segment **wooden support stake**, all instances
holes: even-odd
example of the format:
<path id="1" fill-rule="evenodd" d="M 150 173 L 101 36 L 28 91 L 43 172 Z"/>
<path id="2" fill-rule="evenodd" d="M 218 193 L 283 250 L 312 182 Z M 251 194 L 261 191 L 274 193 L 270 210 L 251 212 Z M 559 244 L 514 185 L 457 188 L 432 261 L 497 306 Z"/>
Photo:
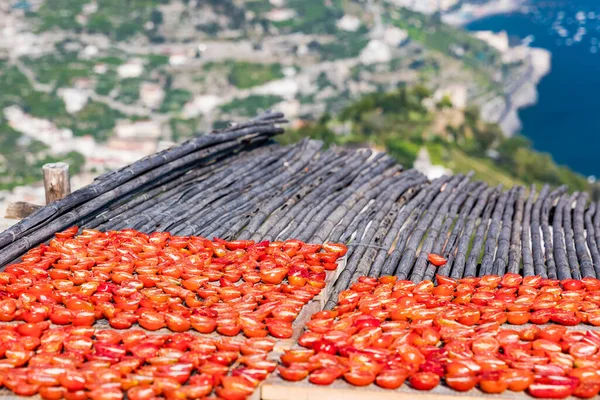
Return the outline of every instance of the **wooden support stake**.
<path id="1" fill-rule="evenodd" d="M 46 204 L 49 204 L 57 200 L 61 199 L 70 194 L 71 190 L 69 172 L 69 165 L 65 163 L 60 162 L 58 163 L 51 163 L 43 165 L 43 170 Z"/>
<path id="2" fill-rule="evenodd" d="M 6 209 L 5 214 L 5 218 L 12 219 L 17 219 L 19 220 L 27 217 L 42 207 L 42 206 L 37 205 L 25 202 L 16 202 L 14 203 L 8 203 Z"/>

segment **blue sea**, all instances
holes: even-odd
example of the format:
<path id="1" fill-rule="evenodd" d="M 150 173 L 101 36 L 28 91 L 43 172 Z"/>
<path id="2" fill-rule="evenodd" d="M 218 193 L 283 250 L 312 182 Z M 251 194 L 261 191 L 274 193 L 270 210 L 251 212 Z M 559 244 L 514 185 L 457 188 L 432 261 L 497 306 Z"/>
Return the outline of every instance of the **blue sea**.
<path id="1" fill-rule="evenodd" d="M 555 160 L 587 176 L 600 176 L 600 0 L 571 0 L 565 1 L 531 0 L 521 11 L 511 14 L 494 16 L 473 22 L 465 28 L 472 30 L 506 31 L 517 41 L 524 39 L 531 41 L 531 46 L 548 49 L 552 54 L 552 71 L 539 84 L 539 101 L 537 105 L 521 110 L 519 114 L 523 123 L 522 133 L 532 140 L 535 149 L 551 153 Z"/>

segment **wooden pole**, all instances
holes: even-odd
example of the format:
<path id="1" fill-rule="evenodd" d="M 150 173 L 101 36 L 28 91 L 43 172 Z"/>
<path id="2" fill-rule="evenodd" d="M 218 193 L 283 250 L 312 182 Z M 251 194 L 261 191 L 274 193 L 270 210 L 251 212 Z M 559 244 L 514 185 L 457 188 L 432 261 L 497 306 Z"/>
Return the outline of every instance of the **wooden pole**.
<path id="1" fill-rule="evenodd" d="M 43 165 L 43 172 L 46 203 L 47 205 L 57 200 L 59 200 L 71 193 L 70 179 L 69 174 L 69 165 L 65 163 L 60 162 L 58 163 L 51 163 Z"/>
<path id="2" fill-rule="evenodd" d="M 6 209 L 5 214 L 5 218 L 12 219 L 17 219 L 19 220 L 27 217 L 40 208 L 41 206 L 25 202 L 17 202 L 13 203 L 8 203 Z"/>

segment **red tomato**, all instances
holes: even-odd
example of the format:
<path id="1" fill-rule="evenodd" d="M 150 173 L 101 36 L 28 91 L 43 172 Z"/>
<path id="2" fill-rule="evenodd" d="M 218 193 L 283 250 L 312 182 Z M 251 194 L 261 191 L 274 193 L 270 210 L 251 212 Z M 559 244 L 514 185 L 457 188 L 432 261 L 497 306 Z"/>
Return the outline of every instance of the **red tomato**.
<path id="1" fill-rule="evenodd" d="M 432 253 L 428 255 L 428 261 L 435 266 L 438 267 L 445 265 L 447 263 L 447 259 L 437 254 L 434 254 Z"/>
<path id="2" fill-rule="evenodd" d="M 520 392 L 525 390 L 533 383 L 534 379 L 533 372 L 526 370 L 521 370 L 511 369 L 509 370 L 503 371 L 503 378 L 508 385 L 508 389 L 514 392 Z"/>
<path id="3" fill-rule="evenodd" d="M 537 398 L 560 399 L 565 398 L 571 395 L 573 391 L 572 386 L 563 384 L 559 385 L 538 383 L 534 383 L 529 386 L 528 391 L 529 395 Z"/>
<path id="4" fill-rule="evenodd" d="M 278 369 L 279 375 L 284 379 L 290 381 L 299 381 L 304 379 L 308 376 L 309 372 L 308 370 L 302 367 L 292 365 L 289 367 L 279 366 Z"/>
<path id="5" fill-rule="evenodd" d="M 479 376 L 479 387 L 483 392 L 492 394 L 496 394 L 503 393 L 508 387 L 508 383 L 504 377 L 501 371 L 495 370 L 497 371 L 490 371 L 486 372 Z"/>
<path id="6" fill-rule="evenodd" d="M 578 280 L 572 279 L 565 279 L 560 282 L 560 283 L 564 290 L 571 291 L 583 289 L 585 286 L 584 282 Z"/>
<path id="7" fill-rule="evenodd" d="M 454 375 L 450 374 L 445 376 L 445 381 L 448 386 L 454 390 L 462 392 L 464 391 L 468 391 L 472 389 L 476 386 L 478 382 L 478 378 L 474 376 L 470 375 Z"/>
<path id="8" fill-rule="evenodd" d="M 375 381 L 376 375 L 372 370 L 358 369 L 351 369 L 351 370 L 343 374 L 345 380 L 349 383 L 355 386 L 367 386 Z"/>
<path id="9" fill-rule="evenodd" d="M 412 387 L 418 390 L 430 390 L 434 388 L 439 384 L 440 378 L 437 374 L 429 372 L 419 372 L 414 374 L 409 377 L 409 382 Z"/>
<path id="10" fill-rule="evenodd" d="M 398 369 L 387 369 L 380 372 L 377 376 L 375 381 L 377 385 L 383 388 L 388 389 L 396 389 L 400 387 L 404 382 L 410 373 L 405 369 Z"/>
<path id="11" fill-rule="evenodd" d="M 342 373 L 339 368 L 331 367 L 327 367 L 325 368 L 321 368 L 314 371 L 310 373 L 309 377 L 309 381 L 314 384 L 321 385 L 329 385 L 335 381 Z"/>
<path id="12" fill-rule="evenodd" d="M 293 334 L 292 322 L 288 321 L 282 321 L 277 319 L 271 318 L 266 319 L 267 328 L 269 332 L 273 337 L 280 338 L 291 338 Z"/>
<path id="13" fill-rule="evenodd" d="M 153 331 L 161 329 L 165 327 L 166 325 L 165 319 L 163 315 L 159 313 L 151 311 L 143 311 L 138 320 L 138 324 L 144 328 L 148 330 Z"/>
<path id="14" fill-rule="evenodd" d="M 334 355 L 336 354 L 338 350 L 335 344 L 325 340 L 319 340 L 312 345 L 312 349 L 313 349 L 315 353 L 321 353 L 321 352 Z"/>
<path id="15" fill-rule="evenodd" d="M 530 321 L 531 314 L 527 311 L 510 311 L 506 313 L 508 323 L 512 324 L 513 325 L 521 325 L 525 324 Z"/>
<path id="16" fill-rule="evenodd" d="M 283 364 L 287 366 L 291 365 L 293 363 L 306 362 L 315 354 L 315 350 L 309 349 L 294 349 L 290 350 L 285 350 L 283 355 L 280 358 Z"/>

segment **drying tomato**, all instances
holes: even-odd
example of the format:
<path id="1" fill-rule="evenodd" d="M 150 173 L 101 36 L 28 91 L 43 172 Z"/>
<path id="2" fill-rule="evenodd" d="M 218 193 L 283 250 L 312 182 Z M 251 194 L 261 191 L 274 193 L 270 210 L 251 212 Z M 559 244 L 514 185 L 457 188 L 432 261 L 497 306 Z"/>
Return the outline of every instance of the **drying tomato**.
<path id="1" fill-rule="evenodd" d="M 280 366 L 278 368 L 279 375 L 284 379 L 290 381 L 299 381 L 304 379 L 308 376 L 309 372 L 308 370 L 300 366 L 296 366 L 292 365 L 288 367 Z"/>
<path id="2" fill-rule="evenodd" d="M 343 374 L 344 379 L 349 383 L 355 386 L 367 386 L 375 381 L 376 375 L 372 370 L 361 369 L 357 368 L 358 369 L 353 369 Z"/>
<path id="3" fill-rule="evenodd" d="M 376 384 L 381 387 L 387 389 L 396 389 L 400 387 L 404 382 L 409 375 L 409 371 L 405 369 L 401 368 L 390 368 L 382 371 L 377 375 L 376 380 Z"/>
<path id="4" fill-rule="evenodd" d="M 466 375 L 450 374 L 445 376 L 445 382 L 448 386 L 454 390 L 462 392 L 463 391 L 468 391 L 472 389 L 476 386 L 478 382 L 478 377 L 471 375 Z"/>
<path id="5" fill-rule="evenodd" d="M 447 263 L 447 259 L 437 254 L 433 254 L 433 253 L 428 255 L 428 261 L 435 266 L 438 267 L 445 265 Z"/>
<path id="6" fill-rule="evenodd" d="M 479 387 L 483 392 L 493 394 L 497 394 L 502 393 L 508 389 L 508 383 L 504 376 L 503 372 L 499 370 L 491 370 L 483 373 L 479 378 Z"/>
<path id="7" fill-rule="evenodd" d="M 532 396 L 537 398 L 558 399 L 566 398 L 572 394 L 573 390 L 571 385 L 565 384 L 555 384 L 533 383 L 528 387 L 528 393 Z"/>
<path id="8" fill-rule="evenodd" d="M 280 338 L 291 338 L 293 334 L 293 329 L 291 321 L 284 321 L 273 318 L 267 318 L 266 321 L 267 328 L 269 332 L 273 337 Z"/>
<path id="9" fill-rule="evenodd" d="M 343 371 L 338 368 L 334 367 L 328 367 L 324 368 L 320 368 L 310 373 L 309 378 L 309 382 L 319 385 L 329 385 L 335 381 L 338 377 L 342 375 Z"/>
<path id="10" fill-rule="evenodd" d="M 437 374 L 429 372 L 419 372 L 414 374 L 409 377 L 409 382 L 412 387 L 418 390 L 430 390 L 436 387 L 440 383 L 440 378 Z"/>

